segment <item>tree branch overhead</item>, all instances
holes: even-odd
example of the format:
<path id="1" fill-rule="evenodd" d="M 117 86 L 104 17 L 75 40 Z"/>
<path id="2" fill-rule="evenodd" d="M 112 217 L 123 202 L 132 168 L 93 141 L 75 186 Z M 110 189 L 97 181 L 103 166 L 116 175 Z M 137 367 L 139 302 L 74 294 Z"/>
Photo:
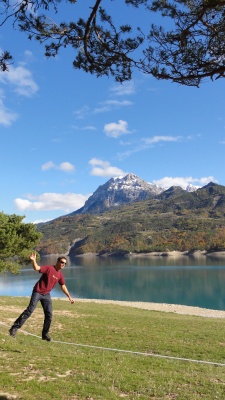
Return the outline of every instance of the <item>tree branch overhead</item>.
<path id="1" fill-rule="evenodd" d="M 83 6 L 86 14 L 86 18 L 79 16 L 70 21 L 54 22 L 54 15 L 60 20 L 60 6 L 64 3 L 73 8 L 74 12 L 68 16 L 76 15 L 79 0 L 25 0 L 12 3 L 8 0 L 4 0 L 0 17 L 0 28 L 9 23 L 14 27 L 27 34 L 29 39 L 38 41 L 45 46 L 45 57 L 55 57 L 61 49 L 72 48 L 74 52 L 73 67 L 98 76 L 113 76 L 116 81 L 122 82 L 131 79 L 135 69 L 143 73 L 151 75 L 158 79 L 170 80 L 188 86 L 198 86 L 207 79 L 215 80 L 225 76 L 225 1 L 213 0 L 155 0 L 123 0 L 117 1 L 93 0 L 90 9 L 87 4 Z M 6 72 L 13 60 L 9 49 L 5 49 L 0 56 L 0 70 Z M 137 16 L 134 24 L 130 25 L 128 17 L 133 7 Z M 126 12 L 123 16 L 123 24 L 119 23 L 121 16 L 117 14 L 120 6 L 125 7 Z M 144 11 L 149 17 L 149 24 L 143 24 L 141 17 Z M 156 20 L 161 22 L 156 24 Z"/>

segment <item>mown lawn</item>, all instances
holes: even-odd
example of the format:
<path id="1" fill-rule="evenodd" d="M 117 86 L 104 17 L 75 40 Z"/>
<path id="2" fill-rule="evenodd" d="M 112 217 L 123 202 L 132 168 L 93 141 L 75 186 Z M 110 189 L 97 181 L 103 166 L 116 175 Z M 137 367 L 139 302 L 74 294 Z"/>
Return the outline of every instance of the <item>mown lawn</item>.
<path id="1" fill-rule="evenodd" d="M 0 400 L 12 399 L 29 400 L 106 400 L 125 399 L 129 400 L 170 399 L 188 400 L 197 399 L 212 400 L 225 398 L 225 348 L 224 342 L 225 326 L 225 319 L 218 319 L 179 315 L 172 313 L 150 311 L 111 304 L 102 304 L 91 302 L 78 302 L 73 305 L 63 300 L 54 300 L 54 316 L 51 332 L 54 341 L 50 343 L 40 340 L 43 320 L 42 308 L 38 307 L 22 329 L 36 336 L 32 336 L 18 330 L 16 339 L 9 337 L 8 330 L 12 323 L 28 304 L 29 298 L 0 297 Z M 189 359 L 183 360 L 156 357 L 150 354 Z M 189 360 L 203 360 L 213 364 L 198 363 Z M 123 349 L 129 352 L 118 351 Z M 214 363 L 224 364 L 220 366 Z"/>

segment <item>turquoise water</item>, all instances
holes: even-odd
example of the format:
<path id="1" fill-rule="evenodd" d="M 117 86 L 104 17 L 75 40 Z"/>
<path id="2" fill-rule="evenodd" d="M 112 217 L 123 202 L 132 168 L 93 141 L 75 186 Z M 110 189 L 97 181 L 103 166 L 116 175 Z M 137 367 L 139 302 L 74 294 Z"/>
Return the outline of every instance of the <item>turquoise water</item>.
<path id="1" fill-rule="evenodd" d="M 188 257 L 175 258 L 165 257 L 120 259 L 116 258 L 90 257 L 78 257 L 69 260 L 64 270 L 67 286 L 72 296 L 82 298 L 87 298 L 165 303 L 195 306 L 220 310 L 225 310 L 225 259 L 217 259 L 202 257 L 196 259 Z M 20 275 L 13 275 L 9 274 L 0 276 L 0 290 L 1 296 L 30 296 L 33 287 L 40 275 L 30 267 L 23 269 Z M 56 256 L 42 258 L 40 265 L 49 264 L 55 264 Z M 51 294 L 57 297 L 65 297 L 58 284 Z"/>

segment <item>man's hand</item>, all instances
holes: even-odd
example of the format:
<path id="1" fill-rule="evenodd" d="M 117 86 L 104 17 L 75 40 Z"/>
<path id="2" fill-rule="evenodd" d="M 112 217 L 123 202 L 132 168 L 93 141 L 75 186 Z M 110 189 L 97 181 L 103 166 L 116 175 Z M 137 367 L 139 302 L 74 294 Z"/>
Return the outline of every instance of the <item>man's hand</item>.
<path id="1" fill-rule="evenodd" d="M 30 258 L 31 259 L 29 260 L 36 261 L 36 253 L 34 252 L 30 255 L 29 259 Z"/>
<path id="2" fill-rule="evenodd" d="M 61 287 L 61 288 L 64 293 L 68 298 L 72 305 L 73 303 L 74 305 L 74 301 L 72 297 L 71 297 L 69 292 L 65 284 L 64 283 Z"/>
<path id="3" fill-rule="evenodd" d="M 36 271 L 40 271 L 41 267 L 37 264 L 36 260 L 36 256 L 37 257 L 35 252 L 34 252 L 30 255 L 30 259 L 32 262 L 33 269 Z"/>

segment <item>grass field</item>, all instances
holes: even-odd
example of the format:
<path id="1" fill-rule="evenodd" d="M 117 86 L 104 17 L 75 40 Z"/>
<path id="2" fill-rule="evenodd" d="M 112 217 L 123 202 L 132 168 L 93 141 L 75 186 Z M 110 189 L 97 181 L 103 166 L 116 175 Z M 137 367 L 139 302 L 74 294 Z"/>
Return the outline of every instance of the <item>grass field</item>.
<path id="1" fill-rule="evenodd" d="M 51 331 L 53 341 L 49 343 L 40 339 L 43 320 L 43 313 L 40 305 L 21 329 L 37 336 L 32 336 L 18 330 L 16 339 L 11 338 L 8 333 L 9 327 L 27 305 L 29 299 L 17 297 L 0 297 L 0 353 L 1 357 L 0 374 L 0 400 L 12 399 L 23 400 L 96 400 L 134 399 L 144 400 L 153 399 L 188 400 L 197 399 L 212 400 L 225 398 L 225 320 L 181 315 L 170 313 L 150 311 L 111 304 L 102 304 L 91 302 L 78 302 L 73 305 L 66 301 L 53 300 L 54 316 Z M 181 358 L 186 360 L 181 360 L 170 358 L 160 358 L 155 355 Z M 205 364 L 189 360 L 201 360 L 213 363 Z M 129 352 L 122 352 L 118 350 L 125 350 Z M 220 366 L 214 363 L 224 364 Z"/>

